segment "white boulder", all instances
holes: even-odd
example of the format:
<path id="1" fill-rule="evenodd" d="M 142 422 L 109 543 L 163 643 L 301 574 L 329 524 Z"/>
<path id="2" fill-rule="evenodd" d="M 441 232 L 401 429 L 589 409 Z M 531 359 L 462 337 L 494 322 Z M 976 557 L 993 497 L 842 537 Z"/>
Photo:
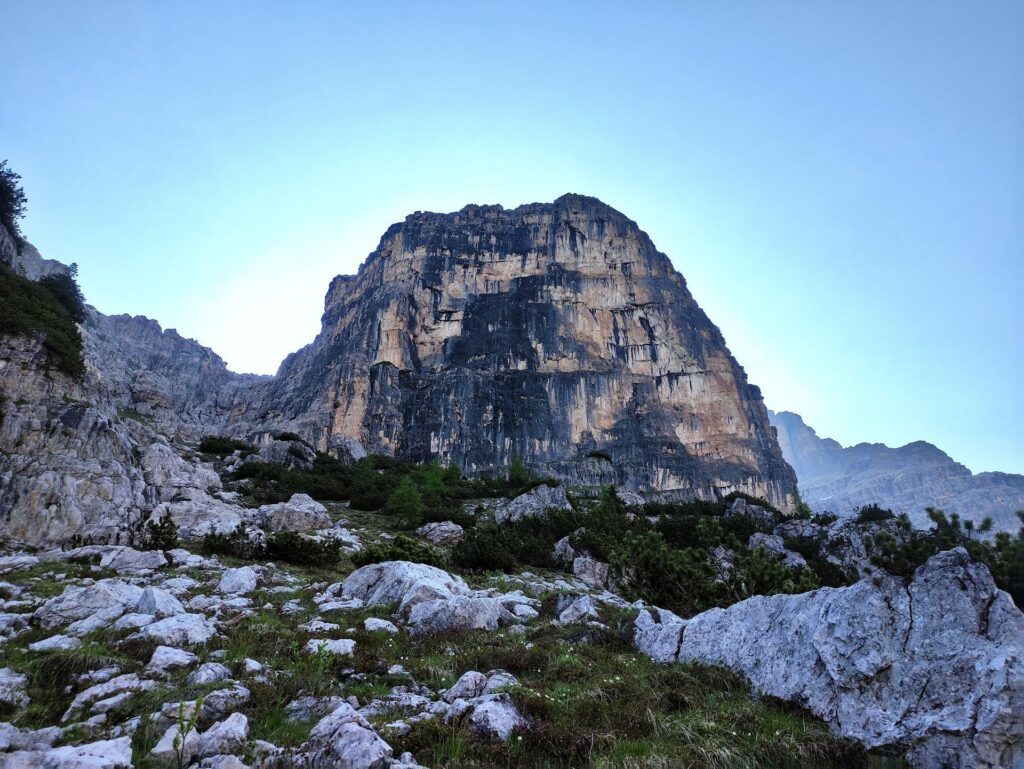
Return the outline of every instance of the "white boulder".
<path id="1" fill-rule="evenodd" d="M 524 517 L 541 515 L 549 508 L 568 510 L 573 509 L 562 486 L 551 487 L 543 484 L 511 500 L 503 502 L 496 506 L 494 513 L 496 522 L 500 524 L 509 521 L 515 521 Z"/>
<path id="2" fill-rule="evenodd" d="M 212 622 L 202 615 L 198 614 L 185 613 L 172 616 L 144 627 L 140 632 L 144 636 L 164 645 L 175 646 L 204 644 L 215 635 L 216 629 Z"/>
<path id="3" fill-rule="evenodd" d="M 804 594 L 754 597 L 724 609 L 713 609 L 685 621 L 659 609 L 657 617 L 644 609 L 637 618 L 635 640 L 641 650 L 658 660 L 695 660 L 727 667 L 745 675 L 758 690 L 779 698 L 798 702 L 826 721 L 839 733 L 871 748 L 897 744 L 909 747 L 908 758 L 919 766 L 996 769 L 1024 759 L 1024 616 L 1006 593 L 997 589 L 986 567 L 973 563 L 963 548 L 936 554 L 916 571 L 909 585 L 888 575 L 865 579 L 847 588 L 824 588 Z"/>
<path id="4" fill-rule="evenodd" d="M 258 572 L 251 566 L 226 569 L 217 586 L 218 593 L 233 595 L 244 595 L 254 590 L 258 583 Z"/>

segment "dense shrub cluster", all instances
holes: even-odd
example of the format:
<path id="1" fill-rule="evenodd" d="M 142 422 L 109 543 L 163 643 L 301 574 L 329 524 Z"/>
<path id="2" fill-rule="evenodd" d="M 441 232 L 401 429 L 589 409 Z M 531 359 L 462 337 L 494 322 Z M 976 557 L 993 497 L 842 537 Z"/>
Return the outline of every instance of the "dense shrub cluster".
<path id="1" fill-rule="evenodd" d="M 81 335 L 76 324 L 85 319 L 85 309 L 75 277 L 74 265 L 70 274 L 45 278 L 39 282 L 35 282 L 14 273 L 7 265 L 0 263 L 0 334 L 27 335 L 42 335 L 49 365 L 75 378 L 81 378 L 85 372 Z"/>
<path id="2" fill-rule="evenodd" d="M 321 501 L 349 501 L 352 508 L 359 510 L 380 510 L 395 515 L 403 526 L 414 527 L 426 521 L 441 520 L 467 521 L 461 507 L 465 500 L 484 497 L 515 496 L 542 482 L 513 467 L 507 478 L 488 479 L 484 478 L 468 479 L 463 477 L 457 466 L 444 467 L 438 464 L 417 464 L 410 461 L 377 455 L 370 456 L 347 465 L 320 452 L 309 469 L 291 468 L 275 463 L 244 464 L 237 472 L 235 478 L 252 480 L 252 497 L 259 503 L 284 502 L 296 493 L 305 493 Z"/>
<path id="3" fill-rule="evenodd" d="M 164 514 L 160 519 L 147 521 L 143 530 L 140 546 L 142 550 L 171 550 L 178 547 L 178 530 L 170 515 Z"/>
<path id="4" fill-rule="evenodd" d="M 822 581 L 812 568 L 788 570 L 775 555 L 762 550 L 750 550 L 744 545 L 754 531 L 770 532 L 782 516 L 770 522 L 743 515 L 723 515 L 732 499 L 715 502 L 698 501 L 673 504 L 647 504 L 641 516 L 626 507 L 611 486 L 606 488 L 591 509 L 565 511 L 551 509 L 545 516 L 529 517 L 500 525 L 482 524 L 468 531 L 452 552 L 452 562 L 465 569 L 512 571 L 523 565 L 554 568 L 553 545 L 565 536 L 576 549 L 611 564 L 618 588 L 628 594 L 687 615 L 713 607 L 727 605 L 755 594 L 794 593 L 816 588 Z M 736 552 L 730 567 L 725 567 L 713 557 L 712 550 L 723 546 Z M 830 581 L 836 577 L 828 571 Z"/>
<path id="5" fill-rule="evenodd" d="M 264 539 L 253 535 L 244 523 L 230 533 L 224 534 L 213 532 L 206 535 L 200 545 L 201 552 L 207 555 L 231 556 L 245 560 L 267 560 L 284 562 L 296 565 L 325 568 L 334 566 L 338 560 L 342 544 L 339 540 L 331 539 L 316 540 L 292 531 L 282 531 L 271 534 Z"/>
<path id="6" fill-rule="evenodd" d="M 861 506 L 854 520 L 858 523 L 878 523 L 893 519 L 895 517 L 892 511 L 881 507 L 873 502 L 872 504 Z"/>
<path id="7" fill-rule="evenodd" d="M 320 540 L 312 539 L 293 531 L 279 531 L 268 536 L 266 546 L 266 556 L 273 561 L 280 561 L 297 565 L 315 567 L 330 567 L 337 564 L 342 543 L 338 540 L 329 538 Z"/>
<path id="8" fill-rule="evenodd" d="M 247 442 L 224 436 L 206 435 L 201 441 L 199 445 L 199 451 L 203 453 L 218 456 L 226 456 L 238 451 L 244 456 L 251 454 L 256 453 L 257 448 Z"/>
<path id="9" fill-rule="evenodd" d="M 417 541 L 403 534 L 399 534 L 390 542 L 372 545 L 365 547 L 354 554 L 351 559 L 356 566 L 363 566 L 368 564 L 399 560 L 422 563 L 442 568 L 447 564 L 444 556 L 438 549 Z"/>

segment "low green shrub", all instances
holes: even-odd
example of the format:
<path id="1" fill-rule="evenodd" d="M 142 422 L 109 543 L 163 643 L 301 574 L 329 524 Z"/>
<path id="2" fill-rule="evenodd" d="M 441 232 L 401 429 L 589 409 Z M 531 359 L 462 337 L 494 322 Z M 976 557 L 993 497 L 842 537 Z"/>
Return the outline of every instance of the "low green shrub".
<path id="1" fill-rule="evenodd" d="M 854 520 L 858 523 L 872 523 L 890 520 L 896 517 L 891 510 L 883 508 L 873 503 L 872 504 L 861 506 Z"/>
<path id="2" fill-rule="evenodd" d="M 467 532 L 454 548 L 451 555 L 452 562 L 461 568 L 473 571 L 513 571 L 516 567 L 516 562 L 509 544 L 510 538 L 506 531 L 497 525 L 490 523 L 479 525 Z"/>
<path id="3" fill-rule="evenodd" d="M 339 560 L 341 541 L 331 538 L 316 540 L 293 531 L 280 531 L 267 536 L 266 557 L 274 561 L 281 561 L 295 565 L 324 568 L 335 566 Z"/>
<path id="4" fill-rule="evenodd" d="M 251 535 L 246 524 L 244 522 L 229 533 L 211 532 L 205 535 L 200 545 L 200 551 L 205 555 L 216 555 L 229 556 L 247 560 L 256 560 L 262 557 L 264 552 L 264 546 L 259 540 Z"/>
<path id="5" fill-rule="evenodd" d="M 143 550 L 171 550 L 178 547 L 178 529 L 169 514 L 165 514 L 155 521 L 151 520 L 147 521 L 144 528 L 140 546 Z"/>
<path id="6" fill-rule="evenodd" d="M 1009 593 L 1018 607 L 1024 607 L 1024 511 L 1017 511 L 1022 524 L 1017 533 L 999 532 L 988 542 L 979 535 L 989 534 L 992 527 L 992 519 L 985 519 L 979 524 L 962 520 L 956 513 L 948 514 L 938 508 L 927 508 L 926 511 L 932 523 L 931 529 L 927 531 L 912 528 L 909 520 L 904 514 L 896 518 L 899 537 L 883 530 L 864 538 L 865 545 L 875 565 L 909 581 L 917 569 L 935 554 L 957 547 L 965 548 L 973 560 L 985 564 L 989 569 L 997 586 Z"/>
<path id="7" fill-rule="evenodd" d="M 244 441 L 225 436 L 206 435 L 200 442 L 199 447 L 199 451 L 205 454 L 224 456 L 232 454 L 236 451 L 240 451 L 243 457 L 257 452 L 256 447 Z"/>
<path id="8" fill-rule="evenodd" d="M 315 539 L 293 531 L 281 531 L 270 534 L 265 540 L 253 536 L 244 523 L 228 534 L 210 533 L 203 538 L 200 548 L 203 554 L 228 556 L 246 560 L 268 560 L 279 561 L 301 566 L 326 568 L 336 565 L 340 556 L 341 542 L 333 538 Z"/>
<path id="9" fill-rule="evenodd" d="M 446 567 L 446 558 L 438 549 L 417 541 L 403 534 L 399 534 L 389 542 L 367 546 L 352 555 L 351 559 L 356 566 L 360 566 L 388 561 L 408 561 L 427 564 L 441 568 Z"/>

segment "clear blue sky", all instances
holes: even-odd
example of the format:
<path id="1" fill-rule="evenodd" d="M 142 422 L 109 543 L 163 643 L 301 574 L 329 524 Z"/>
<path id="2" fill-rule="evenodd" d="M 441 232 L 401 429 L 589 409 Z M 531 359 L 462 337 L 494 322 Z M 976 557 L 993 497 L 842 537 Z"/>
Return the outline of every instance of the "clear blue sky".
<path id="1" fill-rule="evenodd" d="M 415 210 L 455 210 L 467 203 L 547 201 L 567 191 L 596 195 L 638 221 L 682 273 L 772 408 L 799 411 L 819 432 L 845 442 L 930 440 L 975 470 L 1024 471 L 1024 309 L 1024 2 L 491 3 L 67 2 L 0 0 L 0 152 L 23 177 L 30 204 L 24 230 L 48 257 L 78 262 L 87 299 L 104 312 L 146 314 L 214 348 L 237 370 L 272 372 L 285 354 L 310 341 L 318 329 L 324 291 L 333 274 L 354 272 L 388 225 Z"/>

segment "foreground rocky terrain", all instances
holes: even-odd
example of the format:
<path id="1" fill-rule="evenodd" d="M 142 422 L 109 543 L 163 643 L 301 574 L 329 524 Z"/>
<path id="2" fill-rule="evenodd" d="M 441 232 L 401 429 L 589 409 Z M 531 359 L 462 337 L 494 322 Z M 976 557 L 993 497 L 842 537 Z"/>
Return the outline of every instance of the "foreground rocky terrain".
<path id="1" fill-rule="evenodd" d="M 867 748 L 885 747 L 919 766 L 997 767 L 1010 765 L 1024 741 L 1024 616 L 963 549 L 936 554 L 906 583 L 876 571 L 850 587 L 754 598 L 685 619 L 642 602 L 631 603 L 603 586 L 600 566 L 577 555 L 566 573 L 526 570 L 509 574 L 457 573 L 422 563 L 394 561 L 316 568 L 198 555 L 181 547 L 163 551 L 105 545 L 0 556 L 2 659 L 0 702 L 8 721 L 0 726 L 0 765 L 7 767 L 248 766 L 394 767 L 553 763 L 563 765 L 734 765 L 738 761 L 770 766 L 793 759 L 819 766 L 860 766 Z M 262 520 L 320 527 L 317 535 L 336 537 L 353 557 L 373 544 L 394 542 L 386 515 L 357 513 L 297 499 L 262 514 Z M 423 543 L 457 539 L 456 524 L 422 527 Z M 637 722 L 637 707 L 649 708 L 645 722 Z"/>
<path id="2" fill-rule="evenodd" d="M 895 511 L 908 513 L 915 524 L 925 526 L 929 522 L 924 508 L 937 507 L 979 522 L 988 517 L 992 518 L 995 531 L 1015 531 L 1019 524 L 1015 511 L 1024 510 L 1024 476 L 997 472 L 973 473 L 933 445 L 920 441 L 896 449 L 880 444 L 860 444 L 845 448 L 832 439 L 820 438 L 796 413 L 770 411 L 769 416 L 778 433 L 779 442 L 786 460 L 797 472 L 802 500 L 816 512 L 830 512 L 849 517 L 864 505 L 875 504 Z"/>

